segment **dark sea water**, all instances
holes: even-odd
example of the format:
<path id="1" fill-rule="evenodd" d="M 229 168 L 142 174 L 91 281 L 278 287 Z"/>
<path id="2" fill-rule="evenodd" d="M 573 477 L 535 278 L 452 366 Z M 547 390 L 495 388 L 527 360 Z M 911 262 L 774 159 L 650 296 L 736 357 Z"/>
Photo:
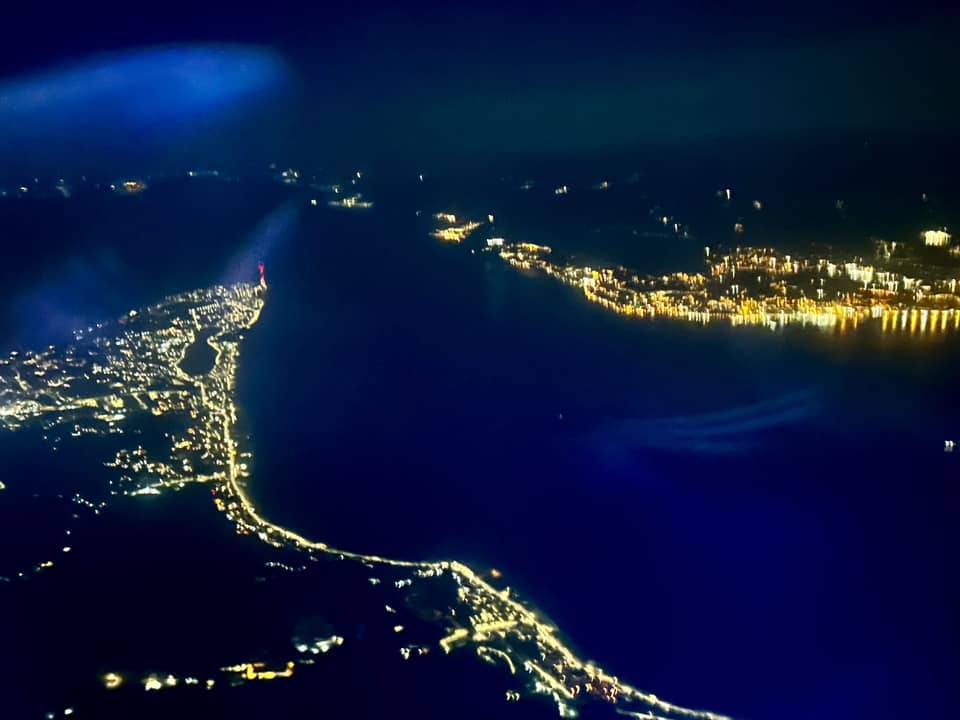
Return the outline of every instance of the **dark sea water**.
<path id="1" fill-rule="evenodd" d="M 59 304 L 89 322 L 182 288 L 217 282 L 232 259 L 263 252 L 271 287 L 265 311 L 243 346 L 240 371 L 241 421 L 249 431 L 254 457 L 251 493 L 269 519 L 336 546 L 401 558 L 453 558 L 501 570 L 511 587 L 555 621 L 575 648 L 625 680 L 675 702 L 749 718 L 953 717 L 960 658 L 960 588 L 954 570 L 960 546 L 958 456 L 943 453 L 944 439 L 960 439 L 959 336 L 915 340 L 864 333 L 846 336 L 633 322 L 607 313 L 550 279 L 524 276 L 479 250 L 482 234 L 460 247 L 441 246 L 428 237 L 424 215 L 443 209 L 497 216 L 496 232 L 646 269 L 696 268 L 704 243 L 726 226 L 725 210 L 676 202 L 670 213 L 699 219 L 695 239 L 669 241 L 631 232 L 655 229 L 649 208 L 666 203 L 648 185 L 590 212 L 556 206 L 546 187 L 529 200 L 493 180 L 477 193 L 451 183 L 429 189 L 378 188 L 373 212 L 346 212 L 308 207 L 306 197 L 269 186 L 161 185 L 139 198 L 102 198 L 73 206 L 67 216 L 16 209 L 18 229 L 64 227 L 64 244 L 50 249 L 56 268 L 13 277 L 2 328 L 6 347 L 42 341 L 57 328 L 30 323 L 30 302 L 82 298 Z M 293 220 L 264 244 L 262 218 L 286 202 Z M 855 246 L 873 227 L 847 229 L 831 216 L 822 225 Z M 676 427 L 693 429 L 677 441 Z"/>
<path id="2" fill-rule="evenodd" d="M 305 214 L 296 240 L 270 259 L 271 295 L 260 326 L 249 340 L 240 382 L 256 451 L 253 493 L 268 517 L 339 546 L 402 557 L 459 558 L 505 571 L 510 584 L 557 622 L 579 650 L 630 681 L 680 702 L 751 718 L 888 717 L 908 711 L 948 717 L 957 670 L 957 585 L 952 568 L 958 547 L 956 458 L 943 453 L 943 441 L 958 434 L 957 337 L 913 343 L 866 334 L 854 337 L 633 323 L 607 314 L 547 279 L 526 277 L 466 247 L 440 247 L 415 231 L 409 204 L 386 200 L 373 214 Z M 662 420 L 715 413 L 745 407 L 723 452 L 700 451 L 657 437 Z M 707 435 L 731 418 L 698 421 Z"/>

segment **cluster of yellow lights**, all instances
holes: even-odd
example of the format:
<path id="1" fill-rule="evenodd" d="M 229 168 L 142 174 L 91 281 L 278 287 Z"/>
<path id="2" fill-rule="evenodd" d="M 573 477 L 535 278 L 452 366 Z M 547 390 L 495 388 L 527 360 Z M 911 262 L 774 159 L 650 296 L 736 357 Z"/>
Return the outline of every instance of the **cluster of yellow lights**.
<path id="1" fill-rule="evenodd" d="M 736 326 L 757 326 L 775 329 L 792 323 L 843 332 L 854 330 L 866 323 L 879 321 L 882 331 L 924 335 L 960 329 L 960 278 L 921 281 L 889 272 L 881 273 L 853 262 L 837 265 L 822 259 L 811 260 L 779 255 L 772 250 L 760 248 L 737 249 L 737 253 L 710 261 L 709 276 L 679 272 L 656 277 L 633 276 L 623 268 L 596 268 L 565 265 L 550 260 L 551 248 L 522 242 L 498 246 L 499 255 L 514 268 L 540 272 L 581 290 L 586 299 L 614 312 L 640 318 L 668 318 L 703 324 L 721 320 Z M 807 297 L 795 278 L 819 280 L 820 297 Z M 870 284 L 874 277 L 880 277 L 897 291 Z M 824 288 L 837 287 L 828 298 Z M 752 280 L 756 287 L 747 287 Z"/>
<path id="2" fill-rule="evenodd" d="M 354 195 L 345 196 L 338 200 L 330 200 L 327 204 L 331 207 L 351 209 L 368 209 L 373 207 L 374 203 L 371 201 L 363 200 L 363 196 L 360 192 Z"/>
<path id="3" fill-rule="evenodd" d="M 465 239 L 474 231 L 481 226 L 482 223 L 475 221 L 468 221 L 457 224 L 458 220 L 454 213 L 442 212 L 438 212 L 433 215 L 434 219 L 443 224 L 435 229 L 430 233 L 431 237 L 444 242 L 460 243 Z M 488 216 L 490 222 L 492 222 L 492 216 Z"/>
<path id="4" fill-rule="evenodd" d="M 290 660 L 282 670 L 273 670 L 265 669 L 265 664 L 261 662 L 250 662 L 222 668 L 223 672 L 234 673 L 238 674 L 247 680 L 272 680 L 280 678 L 288 678 L 293 676 L 295 667 L 295 663 Z"/>
<path id="5" fill-rule="evenodd" d="M 122 676 L 116 673 L 108 672 L 102 677 L 104 685 L 107 689 L 117 689 L 122 685 L 124 680 Z"/>
<path id="6" fill-rule="evenodd" d="M 459 226 L 435 229 L 430 235 L 434 238 L 446 242 L 451 242 L 460 243 L 481 224 L 477 222 L 469 222 Z"/>

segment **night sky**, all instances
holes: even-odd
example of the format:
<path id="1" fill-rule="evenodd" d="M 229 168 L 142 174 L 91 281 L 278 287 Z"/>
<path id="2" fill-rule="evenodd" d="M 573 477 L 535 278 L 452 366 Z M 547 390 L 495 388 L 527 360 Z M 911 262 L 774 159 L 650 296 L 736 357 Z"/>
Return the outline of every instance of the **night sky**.
<path id="1" fill-rule="evenodd" d="M 605 153 L 637 145 L 707 143 L 744 138 L 817 134 L 952 136 L 959 102 L 953 89 L 958 67 L 954 46 L 960 15 L 925 2 L 900 10 L 821 3 L 786 10 L 777 3 L 651 3 L 615 4 L 511 3 L 509 11 L 435 2 L 376 6 L 350 2 L 338 8 L 319 3 L 303 9 L 276 3 L 224 6 L 128 4 L 120 8 L 67 7 L 5 10 L 0 47 L 0 126 L 5 129 L 8 163 L 28 173 L 34 164 L 68 172 L 111 154 L 149 165 L 198 159 L 211 163 L 297 159 L 320 164 L 333 161 L 411 165 L 462 162 L 521 153 Z M 25 113 L 10 105 L 10 83 L 33 79 L 38 71 L 68 68 L 100 53 L 123 53 L 143 47 L 230 43 L 272 54 L 284 70 L 269 92 L 225 106 L 161 118 L 147 127 L 99 115 L 90 121 L 82 151 L 76 147 L 78 115 L 53 102 Z M 14 129 L 34 128 L 38 114 L 55 118 L 60 128 L 43 127 L 13 141 Z M 158 95 L 173 106 L 184 101 L 174 92 Z M 131 80 L 151 88 L 151 76 Z"/>

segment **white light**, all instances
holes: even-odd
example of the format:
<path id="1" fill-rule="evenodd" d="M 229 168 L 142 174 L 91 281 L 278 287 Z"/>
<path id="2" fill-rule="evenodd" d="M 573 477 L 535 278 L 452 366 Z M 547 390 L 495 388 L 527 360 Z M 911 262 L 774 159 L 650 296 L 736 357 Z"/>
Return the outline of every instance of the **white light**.
<path id="1" fill-rule="evenodd" d="M 939 230 L 928 230 L 923 233 L 925 246 L 942 247 L 949 245 L 951 239 L 951 235 L 943 229 Z"/>

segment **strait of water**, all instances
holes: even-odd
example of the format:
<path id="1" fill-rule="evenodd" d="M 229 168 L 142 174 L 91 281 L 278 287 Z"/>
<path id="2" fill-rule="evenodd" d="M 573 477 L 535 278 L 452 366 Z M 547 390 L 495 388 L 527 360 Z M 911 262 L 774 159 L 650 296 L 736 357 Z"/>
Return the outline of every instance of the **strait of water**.
<path id="1" fill-rule="evenodd" d="M 956 337 L 916 342 L 868 333 L 846 337 L 631 322 L 589 305 L 574 291 L 545 278 L 527 277 L 466 246 L 442 248 L 423 235 L 406 204 L 385 202 L 372 213 L 305 215 L 294 241 L 270 258 L 271 294 L 260 324 L 247 343 L 240 383 L 256 455 L 252 493 L 268 517 L 338 546 L 406 558 L 456 558 L 504 570 L 509 583 L 556 621 L 578 649 L 626 679 L 676 701 L 754 718 L 862 717 L 921 707 L 938 717 L 956 673 L 956 582 L 950 566 L 958 548 L 956 458 L 943 453 L 943 441 L 958 434 L 957 390 L 952 378 L 960 352 Z"/>
<path id="2" fill-rule="evenodd" d="M 337 212 L 296 200 L 296 219 L 264 253 L 271 288 L 264 314 L 243 345 L 240 370 L 241 416 L 255 454 L 251 492 L 267 518 L 337 546 L 405 558 L 454 558 L 502 570 L 509 584 L 558 623 L 577 650 L 626 680 L 674 701 L 749 718 L 949 717 L 958 669 L 957 582 L 957 456 L 943 453 L 944 439 L 960 439 L 957 336 L 914 341 L 868 333 L 846 336 L 633 322 L 607 313 L 552 280 L 519 274 L 473 244 L 439 247 L 413 212 L 447 209 L 444 200 L 384 193 L 373 212 Z M 211 185 L 155 187 L 142 197 L 78 201 L 54 219 L 7 208 L 22 243 L 63 229 L 66 237 L 27 273 L 4 269 L 10 301 L 2 320 L 6 347 L 54 340 L 64 323 L 109 316 L 172 291 L 219 281 L 226 259 L 242 254 L 260 219 L 288 197 L 278 189 Z M 534 239 L 643 269 L 695 269 L 706 237 L 674 242 L 634 234 L 653 201 L 639 199 L 627 217 L 593 234 L 542 197 L 527 217 L 508 202 L 452 210 L 497 213 L 497 230 L 512 237 L 541 229 Z"/>

